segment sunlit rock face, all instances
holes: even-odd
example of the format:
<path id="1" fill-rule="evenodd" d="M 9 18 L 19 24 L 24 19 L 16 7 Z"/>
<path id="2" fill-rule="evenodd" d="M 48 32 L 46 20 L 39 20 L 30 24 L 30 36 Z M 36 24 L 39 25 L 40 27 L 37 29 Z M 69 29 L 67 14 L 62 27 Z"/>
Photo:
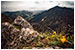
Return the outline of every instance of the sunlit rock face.
<path id="1" fill-rule="evenodd" d="M 1 34 L 2 32 L 1 37 L 2 37 L 1 40 L 1 45 L 2 47 L 1 48 L 9 49 L 7 48 L 12 49 L 16 49 L 24 47 L 24 45 L 31 45 L 31 41 L 32 43 L 36 37 L 37 39 L 37 36 L 40 34 L 36 31 L 34 31 L 33 27 L 25 20 L 21 17 L 17 17 L 12 24 L 11 24 L 7 22 L 2 23 L 2 27 Z"/>
<path id="2" fill-rule="evenodd" d="M 33 28 L 30 24 L 30 23 L 25 20 L 20 16 L 19 16 L 15 19 L 13 24 L 19 25 L 25 28 L 29 28 L 32 29 Z"/>

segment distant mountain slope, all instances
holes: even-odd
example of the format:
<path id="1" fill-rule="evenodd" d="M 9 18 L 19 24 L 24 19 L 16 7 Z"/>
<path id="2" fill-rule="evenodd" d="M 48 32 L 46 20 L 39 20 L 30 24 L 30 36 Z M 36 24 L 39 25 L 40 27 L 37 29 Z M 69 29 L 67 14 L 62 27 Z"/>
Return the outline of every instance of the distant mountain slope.
<path id="1" fill-rule="evenodd" d="M 17 16 L 22 16 L 24 18 L 28 17 L 32 15 L 32 12 L 26 11 L 22 10 L 24 11 L 20 11 L 10 12 L 5 12 L 1 13 L 4 14 L 8 16 L 14 20 Z"/>
<path id="2" fill-rule="evenodd" d="M 72 32 L 73 33 L 74 19 L 74 9 L 64 7 L 60 7 L 56 6 L 57 7 L 54 7 L 39 14 L 33 16 L 36 16 L 30 21 L 36 30 L 43 32 L 48 31 L 50 31 L 52 28 L 52 30 L 56 30 L 57 32 L 61 32 L 62 29 L 64 32 Z"/>
<path id="3" fill-rule="evenodd" d="M 44 11 L 45 12 L 39 13 L 40 14 L 34 15 L 35 17 L 31 21 L 37 22 L 43 19 L 43 18 L 48 17 L 50 20 L 51 18 L 57 17 L 58 20 L 59 17 L 61 17 L 61 18 L 65 18 L 65 17 L 67 18 L 66 16 L 73 16 L 74 13 L 74 10 L 70 8 L 66 8 L 66 7 L 58 7 L 58 6 L 54 7 L 48 10 Z M 72 18 L 73 19 L 73 17 Z M 57 17 L 58 16 L 58 17 Z"/>

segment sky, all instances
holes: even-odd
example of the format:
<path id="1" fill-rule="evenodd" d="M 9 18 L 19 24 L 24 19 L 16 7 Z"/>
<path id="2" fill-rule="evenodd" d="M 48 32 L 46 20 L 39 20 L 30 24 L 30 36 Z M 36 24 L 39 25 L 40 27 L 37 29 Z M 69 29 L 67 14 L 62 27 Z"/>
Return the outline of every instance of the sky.
<path id="1" fill-rule="evenodd" d="M 34 11 L 47 10 L 51 8 L 56 6 L 65 7 L 74 8 L 74 2 L 72 1 L 55 1 L 43 0 L 44 1 L 38 0 L 29 0 L 31 1 L 26 0 L 24 1 L 2 1 L 1 4 L 1 10 L 2 12 L 9 11 L 19 11 L 23 10 Z"/>

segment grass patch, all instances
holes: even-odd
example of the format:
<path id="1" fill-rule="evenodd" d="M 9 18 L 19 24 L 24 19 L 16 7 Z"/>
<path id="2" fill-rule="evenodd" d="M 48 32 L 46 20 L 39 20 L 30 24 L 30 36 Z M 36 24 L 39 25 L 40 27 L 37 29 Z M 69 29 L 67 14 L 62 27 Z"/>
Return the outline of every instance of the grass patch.
<path id="1" fill-rule="evenodd" d="M 18 29 L 21 29 L 23 27 L 21 25 L 13 24 L 14 27 Z"/>

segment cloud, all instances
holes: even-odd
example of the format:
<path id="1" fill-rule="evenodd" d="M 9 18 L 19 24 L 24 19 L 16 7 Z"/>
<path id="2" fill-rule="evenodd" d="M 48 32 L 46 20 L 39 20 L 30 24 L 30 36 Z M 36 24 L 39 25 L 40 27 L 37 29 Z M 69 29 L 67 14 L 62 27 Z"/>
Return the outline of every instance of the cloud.
<path id="1" fill-rule="evenodd" d="M 59 1 L 58 2 L 58 6 L 65 7 L 74 8 L 74 1 L 61 1 L 63 2 Z"/>
<path id="2" fill-rule="evenodd" d="M 38 10 L 36 11 L 41 10 L 46 10 L 58 5 L 59 6 L 63 7 L 67 7 L 74 8 L 74 2 L 72 1 L 55 1 L 43 0 L 44 1 L 39 0 L 29 1 L 25 0 L 27 1 L 2 1 L 1 4 L 1 11 L 14 11 L 25 10 L 34 11 Z"/>
<path id="3" fill-rule="evenodd" d="M 70 5 L 74 5 L 74 2 L 72 1 L 67 1 L 66 3 Z"/>
<path id="4" fill-rule="evenodd" d="M 35 4 L 40 4 L 40 2 L 39 1 L 35 1 Z"/>

